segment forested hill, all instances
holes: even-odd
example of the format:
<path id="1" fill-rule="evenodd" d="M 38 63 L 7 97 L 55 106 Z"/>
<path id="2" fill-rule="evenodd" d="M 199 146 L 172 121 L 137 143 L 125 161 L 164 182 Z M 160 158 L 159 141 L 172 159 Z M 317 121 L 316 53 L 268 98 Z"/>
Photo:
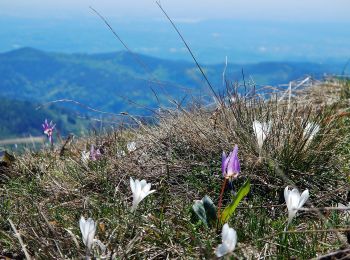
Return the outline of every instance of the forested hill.
<path id="1" fill-rule="evenodd" d="M 86 54 L 65 54 L 49 53 L 30 48 L 24 48 L 0 54 L 0 90 L 3 97 L 41 102 L 64 98 L 72 99 L 106 111 L 118 112 L 127 110 L 134 106 L 128 103 L 129 100 L 151 107 L 156 101 L 153 91 L 160 95 L 177 97 L 187 94 L 189 89 L 196 90 L 205 88 L 205 84 L 195 65 L 189 62 L 164 60 L 142 55 L 133 55 L 123 52 L 90 55 Z M 284 62 L 265 62 L 254 64 L 229 64 L 226 73 L 226 78 L 233 81 L 242 80 L 242 68 L 246 78 L 252 78 L 257 85 L 275 85 L 297 79 L 307 74 L 320 77 L 325 73 L 340 73 L 343 65 L 327 64 Z M 222 75 L 225 64 L 203 65 L 211 83 L 218 88 L 222 88 Z"/>
<path id="2" fill-rule="evenodd" d="M 49 111 L 35 111 L 36 104 L 60 99 L 71 99 L 100 110 L 117 113 L 125 111 L 138 114 L 143 114 L 147 111 L 143 108 L 156 107 L 161 102 L 165 102 L 171 98 L 181 98 L 198 93 L 206 93 L 207 87 L 195 64 L 190 62 L 161 59 L 143 55 L 122 52 L 99 54 L 67 54 L 46 52 L 30 48 L 23 48 L 0 54 L 0 91 L 1 95 L 0 110 L 1 110 L 0 119 L 1 124 L 0 137 L 24 134 L 35 134 L 39 132 L 41 122 L 44 118 L 49 117 L 61 122 L 65 132 L 74 129 L 78 129 L 74 125 L 74 113 L 68 110 L 78 110 L 83 113 L 87 111 L 78 106 L 68 106 L 64 111 L 57 108 Z M 275 85 L 288 82 L 309 75 L 320 78 L 325 73 L 341 73 L 344 64 L 326 64 L 291 62 L 265 62 L 253 64 L 228 64 L 225 75 L 228 80 L 242 81 L 242 69 L 247 80 L 252 79 L 257 85 Z M 203 68 L 213 86 L 218 90 L 223 89 L 223 82 L 222 77 L 225 64 L 203 65 Z M 25 103 L 19 101 L 31 102 Z"/>
<path id="3" fill-rule="evenodd" d="M 19 137 L 38 136 L 43 135 L 42 124 L 45 119 L 52 120 L 56 124 L 56 128 L 60 133 L 62 135 L 66 135 L 70 133 L 80 134 L 87 131 L 88 121 L 81 119 L 73 112 L 67 109 L 54 106 L 38 108 L 38 104 L 32 103 L 28 101 L 21 101 L 8 99 L 0 96 L 0 139 L 15 137 Z"/>

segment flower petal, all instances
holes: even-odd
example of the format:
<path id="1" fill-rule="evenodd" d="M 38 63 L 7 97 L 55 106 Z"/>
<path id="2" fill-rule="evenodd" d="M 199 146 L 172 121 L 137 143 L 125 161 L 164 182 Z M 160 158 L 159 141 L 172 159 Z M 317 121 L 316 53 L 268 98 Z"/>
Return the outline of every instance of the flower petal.
<path id="1" fill-rule="evenodd" d="M 284 190 L 284 196 L 286 203 L 288 201 L 289 193 L 290 193 L 289 188 L 287 185 Z"/>
<path id="2" fill-rule="evenodd" d="M 227 166 L 227 157 L 225 152 L 223 152 L 222 155 L 222 174 L 224 178 L 225 176 L 225 174 Z"/>
<path id="3" fill-rule="evenodd" d="M 135 184 L 134 180 L 130 177 L 130 184 L 131 190 L 134 195 L 135 192 Z"/>
<path id="4" fill-rule="evenodd" d="M 144 179 L 140 181 L 141 188 L 143 191 L 144 188 L 147 184 L 146 179 L 145 181 Z"/>
<path id="5" fill-rule="evenodd" d="M 228 224 L 226 223 L 225 223 L 222 229 L 222 235 L 221 233 L 222 237 L 222 242 L 226 241 L 228 239 L 229 235 L 229 229 L 230 229 Z"/>
<path id="6" fill-rule="evenodd" d="M 87 235 L 85 230 L 86 222 L 84 217 L 82 215 L 79 222 L 79 223 L 81 234 L 82 232 L 82 239 L 84 244 L 86 244 L 86 239 Z"/>
<path id="7" fill-rule="evenodd" d="M 138 197 L 140 195 L 142 190 L 141 183 L 137 178 L 135 181 L 135 193 Z"/>
<path id="8" fill-rule="evenodd" d="M 259 149 L 261 149 L 263 145 L 263 143 L 266 137 L 263 131 L 263 127 L 262 123 L 258 121 L 254 121 L 253 124 L 253 128 L 257 141 Z"/>
<path id="9" fill-rule="evenodd" d="M 90 249 L 91 249 L 94 237 L 95 237 L 96 227 L 96 225 L 94 221 L 90 218 L 89 218 L 87 222 L 88 222 L 88 226 L 87 224 L 88 229 L 87 244 L 86 246 Z"/>
<path id="10" fill-rule="evenodd" d="M 308 199 L 309 197 L 309 190 L 307 189 L 301 194 L 300 199 L 298 204 L 298 208 L 304 207 L 303 206 Z"/>
<path id="11" fill-rule="evenodd" d="M 229 231 L 228 236 L 228 240 L 225 241 L 225 242 L 227 245 L 229 250 L 232 251 L 234 250 L 237 242 L 237 235 L 236 231 L 232 228 L 230 228 Z"/>
<path id="12" fill-rule="evenodd" d="M 151 183 L 145 183 L 147 184 L 143 187 L 142 192 L 146 194 L 147 197 L 147 193 L 150 191 L 151 187 Z"/>
<path id="13" fill-rule="evenodd" d="M 298 209 L 298 207 L 300 199 L 300 194 L 298 190 L 299 189 L 294 188 L 290 193 L 289 197 L 289 201 L 290 203 L 291 209 Z"/>
<path id="14" fill-rule="evenodd" d="M 217 257 L 221 257 L 225 255 L 230 252 L 226 244 L 221 244 L 216 248 L 215 253 Z"/>
<path id="15" fill-rule="evenodd" d="M 152 190 L 148 192 L 147 195 L 147 196 L 155 192 L 157 190 Z"/>
<path id="16" fill-rule="evenodd" d="M 223 226 L 222 231 L 222 244 L 219 245 L 215 251 L 216 255 L 219 257 L 220 257 L 228 253 L 232 252 L 235 248 L 237 241 L 237 235 L 236 231 L 232 228 L 231 229 L 227 223 Z"/>
<path id="17" fill-rule="evenodd" d="M 240 173 L 241 170 L 240 163 L 238 156 L 238 147 L 236 144 L 233 151 L 233 159 L 232 157 L 233 163 L 233 170 L 236 174 Z"/>

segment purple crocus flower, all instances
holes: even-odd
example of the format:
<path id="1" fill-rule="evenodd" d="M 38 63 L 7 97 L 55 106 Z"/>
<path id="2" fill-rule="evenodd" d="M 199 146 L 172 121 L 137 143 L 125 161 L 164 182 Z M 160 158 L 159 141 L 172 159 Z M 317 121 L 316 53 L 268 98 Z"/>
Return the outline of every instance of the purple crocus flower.
<path id="1" fill-rule="evenodd" d="M 99 149 L 95 149 L 94 146 L 95 145 L 91 145 L 90 154 L 90 158 L 92 161 L 96 161 L 97 160 L 101 157 L 101 153 Z"/>
<path id="2" fill-rule="evenodd" d="M 51 120 L 49 124 L 46 118 L 43 125 L 42 123 L 42 125 L 44 133 L 45 134 L 46 134 L 51 144 L 53 144 L 53 137 L 52 137 L 54 129 L 56 125 L 55 123 L 54 125 L 52 121 Z"/>
<path id="3" fill-rule="evenodd" d="M 227 157 L 224 151 L 222 155 L 222 173 L 224 178 L 230 178 L 228 179 L 237 178 L 241 170 L 238 155 L 238 147 L 236 144 L 234 148 Z"/>

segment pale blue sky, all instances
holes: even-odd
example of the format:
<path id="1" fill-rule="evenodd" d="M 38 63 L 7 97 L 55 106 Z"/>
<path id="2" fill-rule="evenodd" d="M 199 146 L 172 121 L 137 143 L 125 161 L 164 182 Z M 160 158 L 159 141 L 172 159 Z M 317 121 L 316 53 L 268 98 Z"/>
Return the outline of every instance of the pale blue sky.
<path id="1" fill-rule="evenodd" d="M 181 0 L 161 0 L 162 5 L 174 20 L 199 59 L 204 62 L 221 62 L 227 56 L 232 60 L 238 62 L 248 62 L 284 60 L 309 61 L 347 61 L 350 56 L 350 17 L 350 0 Z M 0 0 L 0 52 L 7 51 L 27 46 L 49 51 L 64 52 L 77 52 L 98 53 L 125 50 L 103 23 L 88 7 L 92 6 L 105 16 L 124 41 L 136 52 L 168 59 L 191 59 L 179 38 L 156 4 L 154 0 L 14 0 Z"/>
<path id="2" fill-rule="evenodd" d="M 227 19 L 260 20 L 315 21 L 341 22 L 350 21 L 350 17 L 348 14 L 350 10 L 350 0 L 161 0 L 162 4 L 173 18 L 183 19 L 184 22 L 196 21 L 199 19 Z M 110 17 L 131 18 L 158 18 L 162 17 L 160 11 L 153 0 L 64 0 L 0 0 L 0 15 L 4 16 L 37 17 L 69 17 L 72 15 L 78 16 L 91 14 L 88 8 L 90 4 L 105 15 Z"/>

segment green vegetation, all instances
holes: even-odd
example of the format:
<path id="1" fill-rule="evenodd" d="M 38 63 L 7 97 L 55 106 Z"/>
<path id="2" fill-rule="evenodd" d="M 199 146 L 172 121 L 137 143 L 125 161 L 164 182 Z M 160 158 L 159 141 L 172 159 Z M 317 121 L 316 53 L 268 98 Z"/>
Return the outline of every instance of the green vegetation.
<path id="1" fill-rule="evenodd" d="M 14 51 L 0 54 L 0 90 L 3 96 L 14 99 L 42 102 L 65 98 L 75 100 L 83 104 L 106 111 L 118 113 L 124 111 L 129 111 L 137 114 L 146 112 L 142 106 L 154 108 L 159 104 L 152 90 L 156 92 L 160 101 L 166 105 L 170 97 L 180 99 L 185 96 L 195 96 L 199 92 L 206 90 L 206 85 L 194 64 L 182 61 L 172 61 L 159 59 L 137 54 L 137 58 L 130 54 L 125 52 L 89 55 L 85 54 L 63 54 L 49 53 L 29 48 L 24 48 Z M 274 85 L 288 82 L 310 74 L 315 77 L 322 77 L 324 73 L 340 73 L 342 67 L 338 65 L 288 62 L 267 62 L 255 64 L 229 64 L 226 70 L 226 77 L 237 81 L 242 79 L 242 69 L 244 70 L 245 78 L 248 83 L 252 78 L 261 85 Z M 222 73 L 224 68 L 224 64 L 203 66 L 209 79 L 218 90 L 222 90 Z M 138 105 L 129 104 L 130 99 Z M 139 65 L 138 59 L 143 65 Z"/>
<path id="2" fill-rule="evenodd" d="M 207 87 L 197 69 L 193 64 L 182 61 L 171 61 L 158 59 L 142 55 L 136 55 L 145 66 L 141 66 L 136 60 L 134 56 L 125 52 L 89 55 L 85 54 L 62 54 L 50 53 L 28 48 L 24 48 L 14 51 L 0 54 L 0 83 L 1 99 L 12 100 L 0 103 L 0 139 L 16 136 L 36 135 L 40 133 L 39 123 L 46 118 L 54 120 L 58 125 L 58 129 L 65 135 L 70 132 L 80 136 L 81 129 L 78 117 L 74 114 L 77 112 L 95 118 L 101 115 L 91 112 L 86 106 L 113 113 L 127 112 L 138 115 L 149 115 L 155 107 L 175 105 L 170 101 L 174 99 L 182 100 L 182 104 L 186 104 L 192 99 L 207 93 Z M 324 72 L 336 73 L 342 69 L 338 66 L 288 62 L 282 63 L 265 63 L 255 64 L 229 64 L 226 70 L 226 77 L 238 80 L 243 79 L 241 69 L 244 69 L 245 79 L 249 84 L 251 76 L 259 83 L 273 85 L 290 81 L 303 76 L 308 73 L 316 77 L 322 76 Z M 217 89 L 222 92 L 222 77 L 223 65 L 205 65 L 205 69 L 210 80 Z M 69 102 L 61 102 L 55 104 L 66 109 L 55 108 L 53 113 L 46 109 L 35 111 L 36 103 L 43 103 L 53 101 L 58 99 L 69 99 L 77 101 L 80 105 Z M 32 104 L 20 103 L 26 101 Z M 28 109 L 22 109 L 28 105 Z"/>
<path id="3" fill-rule="evenodd" d="M 239 145 L 238 155 L 241 161 L 241 174 L 233 182 L 234 191 L 238 192 L 237 201 L 244 197 L 238 206 L 233 202 L 234 208 L 228 224 L 237 231 L 238 243 L 232 254 L 226 257 L 237 258 L 307 259 L 335 252 L 348 246 L 346 238 L 349 219 L 347 212 L 326 208 L 342 203 L 347 205 L 349 182 L 347 174 L 350 156 L 349 147 L 350 136 L 347 106 L 348 99 L 343 96 L 345 84 L 335 81 L 306 89 L 288 101 L 271 95 L 271 99 L 262 99 L 257 96 L 241 98 L 234 89 L 227 88 L 231 101 L 221 100 L 221 104 L 210 108 L 197 105 L 176 110 L 165 109 L 152 126 L 139 123 L 138 128 L 119 130 L 65 143 L 57 143 L 54 149 L 47 149 L 18 156 L 12 165 L 0 168 L 3 176 L 0 192 L 0 252 L 1 256 L 24 258 L 23 249 L 10 224 L 9 219 L 13 222 L 23 241 L 29 254 L 37 259 L 60 258 L 82 258 L 86 254 L 79 228 L 80 216 L 92 217 L 97 223 L 96 239 L 100 240 L 107 248 L 104 254 L 115 259 L 211 259 L 215 257 L 214 250 L 221 242 L 221 225 L 212 223 L 215 208 L 207 197 L 199 219 L 193 210 L 194 201 L 209 195 L 214 204 L 218 205 L 223 179 L 221 172 L 221 153 Z M 286 185 L 298 187 L 301 191 L 309 188 L 310 197 L 304 207 L 310 210 L 300 210 L 285 231 L 288 215 L 283 195 Z M 132 202 L 129 178 L 146 179 L 156 191 L 145 198 L 134 212 L 130 212 Z M 252 124 L 254 120 L 271 123 L 271 128 L 261 148 L 258 147 Z M 82 163 L 81 152 L 89 148 L 91 144 L 101 150 L 102 156 L 99 160 Z M 305 132 L 308 123 L 315 123 L 321 128 L 313 137 Z M 222 203 L 222 210 L 231 203 L 231 191 L 226 188 Z M 97 246 L 92 250 L 95 257 L 102 256 L 101 248 Z M 248 184 L 244 185 L 249 178 L 250 190 L 246 197 L 242 196 Z M 128 150 L 128 142 L 135 142 L 136 150 Z M 339 251 L 338 256 L 344 257 L 343 253 Z"/>
<path id="4" fill-rule="evenodd" d="M 87 120 L 79 119 L 72 111 L 52 105 L 48 107 L 42 107 L 38 109 L 39 105 L 27 101 L 11 100 L 6 98 L 0 97 L 0 138 L 23 137 L 43 135 L 42 124 L 45 119 L 52 120 L 55 122 L 60 135 L 65 136 L 70 133 L 80 134 L 83 132 L 87 132 L 86 128 L 88 124 Z"/>

